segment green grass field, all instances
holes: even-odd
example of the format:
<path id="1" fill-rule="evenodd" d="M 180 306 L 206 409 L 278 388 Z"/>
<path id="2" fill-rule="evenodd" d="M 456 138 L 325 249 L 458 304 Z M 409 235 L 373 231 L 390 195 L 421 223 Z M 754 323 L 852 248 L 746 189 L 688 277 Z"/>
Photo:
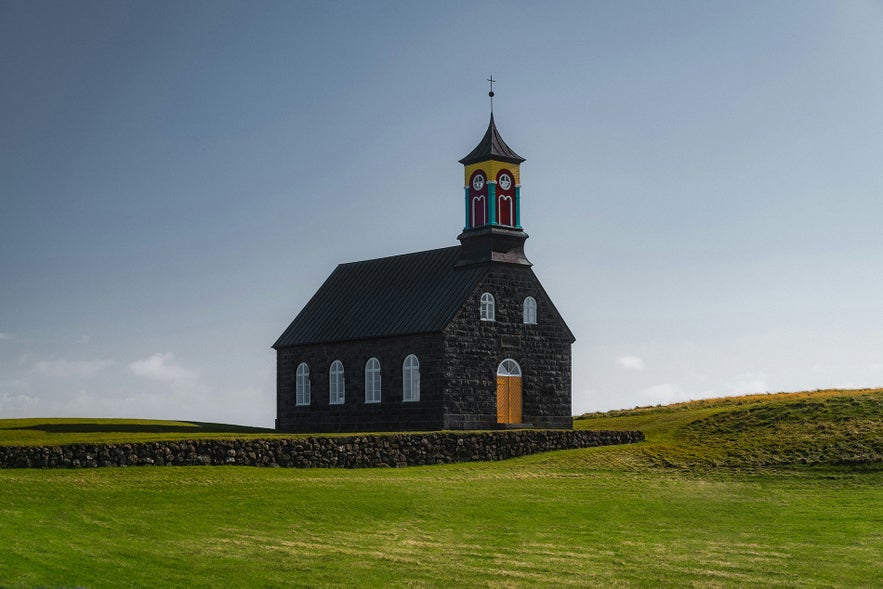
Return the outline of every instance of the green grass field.
<path id="1" fill-rule="evenodd" d="M 879 461 L 882 391 L 828 391 L 790 395 L 763 395 L 587 416 L 576 425 L 591 429 L 641 428 L 648 436 L 643 444 L 549 453 L 502 462 L 371 470 L 300 470 L 235 467 L 169 467 L 77 470 L 0 470 L 0 586 L 18 587 L 419 586 L 686 586 L 883 587 L 883 463 Z M 95 436 L 116 435 L 121 442 L 134 432 L 109 432 L 107 428 Z M 47 439 L 72 433 L 49 430 L 40 435 Z M 3 432 L 0 443 L 19 435 Z M 7 420 L 1 429 L 16 431 Z"/>

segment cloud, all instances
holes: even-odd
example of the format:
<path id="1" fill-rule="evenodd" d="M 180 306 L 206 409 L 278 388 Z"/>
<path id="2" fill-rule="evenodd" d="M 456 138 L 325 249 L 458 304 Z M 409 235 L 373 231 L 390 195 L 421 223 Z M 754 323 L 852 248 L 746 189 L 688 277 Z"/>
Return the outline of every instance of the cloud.
<path id="1" fill-rule="evenodd" d="M 156 353 L 146 358 L 129 363 L 129 369 L 135 374 L 145 378 L 167 382 L 194 381 L 200 376 L 197 371 L 190 370 L 185 368 L 175 361 L 174 353 Z"/>
<path id="2" fill-rule="evenodd" d="M 89 377 L 114 364 L 113 361 L 100 359 L 80 361 L 70 361 L 62 359 L 55 360 L 39 361 L 34 365 L 39 372 L 52 376 L 65 378 L 78 377 Z"/>
<path id="3" fill-rule="evenodd" d="M 34 408 L 39 405 L 40 399 L 31 395 L 21 394 L 16 395 L 4 392 L 0 392 L 0 414 L 7 418 L 22 417 L 30 415 Z"/>
<path id="4" fill-rule="evenodd" d="M 645 367 L 644 361 L 640 358 L 635 356 L 625 356 L 623 357 L 619 357 L 617 361 L 620 366 L 627 369 L 632 370 L 643 371 Z"/>
<path id="5" fill-rule="evenodd" d="M 12 338 L 7 334 L 2 332 L 1 332 L 0 333 L 0 340 L 8 340 Z"/>

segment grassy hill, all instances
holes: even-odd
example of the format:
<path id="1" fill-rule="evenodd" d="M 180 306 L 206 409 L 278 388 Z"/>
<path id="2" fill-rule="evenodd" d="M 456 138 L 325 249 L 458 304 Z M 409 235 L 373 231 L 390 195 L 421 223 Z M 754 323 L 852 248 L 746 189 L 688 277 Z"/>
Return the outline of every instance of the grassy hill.
<path id="1" fill-rule="evenodd" d="M 834 391 L 732 398 L 582 416 L 576 427 L 596 429 L 641 428 L 648 436 L 641 444 L 553 452 L 492 463 L 470 463 L 397 469 L 276 469 L 229 467 L 194 467 L 0 470 L 0 587 L 243 586 L 366 587 L 659 587 L 883 587 L 883 472 L 880 457 L 881 391 Z M 71 435 L 121 442 L 136 436 L 253 436 L 268 432 L 222 431 L 231 426 L 174 422 L 6 420 L 0 424 L 0 439 L 69 440 Z"/>
<path id="2" fill-rule="evenodd" d="M 883 389 L 823 390 L 811 392 L 768 394 L 712 399 L 670 405 L 582 415 L 574 419 L 574 427 L 580 429 L 638 429 L 644 431 L 647 441 L 639 446 L 624 448 L 611 448 L 593 457 L 597 466 L 608 465 L 618 467 L 748 467 L 807 465 L 862 465 L 883 467 Z"/>

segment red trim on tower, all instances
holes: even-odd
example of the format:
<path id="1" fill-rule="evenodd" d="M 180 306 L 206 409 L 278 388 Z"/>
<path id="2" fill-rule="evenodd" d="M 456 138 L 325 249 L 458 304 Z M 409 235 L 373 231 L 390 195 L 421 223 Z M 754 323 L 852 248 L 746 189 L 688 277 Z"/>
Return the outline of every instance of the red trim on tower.
<path id="1" fill-rule="evenodd" d="M 488 216 L 487 212 L 488 208 L 488 193 L 487 178 L 484 170 L 476 170 L 470 178 L 469 195 L 469 228 L 480 227 L 489 224 Z"/>
<path id="2" fill-rule="evenodd" d="M 497 223 L 504 226 L 515 226 L 517 217 L 516 213 L 515 184 L 514 176 L 511 171 L 504 169 L 498 172 L 496 180 L 496 196 L 497 204 L 496 209 Z"/>

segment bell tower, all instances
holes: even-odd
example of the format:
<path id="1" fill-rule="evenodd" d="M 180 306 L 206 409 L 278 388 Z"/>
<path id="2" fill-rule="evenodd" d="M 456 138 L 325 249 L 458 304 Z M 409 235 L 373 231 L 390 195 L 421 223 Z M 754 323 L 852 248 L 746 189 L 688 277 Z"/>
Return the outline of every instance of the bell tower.
<path id="1" fill-rule="evenodd" d="M 482 139 L 470 153 L 459 161 L 464 167 L 465 217 L 464 229 L 458 238 L 462 245 L 459 265 L 491 261 L 531 265 L 524 254 L 523 245 L 528 235 L 522 230 L 520 208 L 520 164 L 526 161 L 504 142 L 495 124 L 492 108 L 494 94 L 492 88 L 493 80 L 491 76 L 490 81 L 491 114 L 489 125 Z"/>

